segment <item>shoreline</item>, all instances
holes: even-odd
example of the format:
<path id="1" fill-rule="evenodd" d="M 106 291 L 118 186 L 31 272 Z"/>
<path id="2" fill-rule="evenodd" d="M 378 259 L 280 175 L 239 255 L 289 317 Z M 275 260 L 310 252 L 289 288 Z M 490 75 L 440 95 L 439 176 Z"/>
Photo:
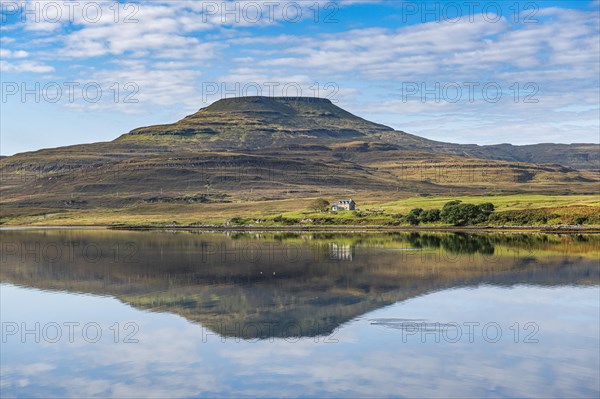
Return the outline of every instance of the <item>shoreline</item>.
<path id="1" fill-rule="evenodd" d="M 112 226 L 108 229 L 115 230 L 137 230 L 141 231 L 164 230 L 188 230 L 211 231 L 228 231 L 241 232 L 245 231 L 286 232 L 378 232 L 382 231 L 387 232 L 470 232 L 474 233 L 485 232 L 512 232 L 535 233 L 575 233 L 600 234 L 600 227 L 555 226 L 557 227 L 545 226 L 419 226 L 331 226 L 170 226 L 166 227 L 148 226 Z"/>
<path id="2" fill-rule="evenodd" d="M 86 225 L 76 226 L 72 225 L 58 226 L 0 226 L 0 231 L 21 230 L 39 230 L 74 229 L 91 230 L 95 229 L 131 231 L 192 230 L 210 232 L 293 232 L 334 232 L 345 233 L 368 232 L 423 232 L 490 233 L 496 232 L 503 233 L 531 233 L 600 234 L 600 226 L 595 227 L 577 226 L 378 226 L 374 225 L 368 226 L 346 226 L 342 225 L 320 226 L 258 226 L 254 225 L 242 226 L 210 225 L 176 225 L 168 226 L 146 225 Z"/>

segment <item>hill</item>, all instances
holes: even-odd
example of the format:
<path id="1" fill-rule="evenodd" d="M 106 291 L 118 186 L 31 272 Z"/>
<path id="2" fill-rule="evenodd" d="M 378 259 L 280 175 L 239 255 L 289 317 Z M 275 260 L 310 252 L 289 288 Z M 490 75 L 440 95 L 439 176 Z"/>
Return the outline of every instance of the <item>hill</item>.
<path id="1" fill-rule="evenodd" d="M 600 153 L 598 144 L 511 146 L 507 144 L 492 146 L 463 145 L 432 141 L 365 120 L 344 110 L 325 99 L 297 98 L 244 97 L 220 100 L 173 124 L 142 127 L 123 135 L 111 142 L 78 145 L 18 154 L 0 159 L 0 206 L 0 222 L 8 223 L 56 220 L 74 212 L 118 209 L 131 213 L 150 213 L 166 204 L 196 204 L 284 201 L 297 201 L 305 205 L 305 199 L 323 196 L 331 198 L 353 196 L 365 201 L 374 199 L 392 201 L 416 195 L 469 195 L 533 193 L 550 195 L 563 194 L 597 194 L 600 181 L 599 166 Z"/>
<path id="2" fill-rule="evenodd" d="M 208 139 L 207 148 L 225 150 L 236 148 L 248 150 L 269 146 L 285 144 L 292 141 L 297 143 L 316 138 L 322 139 L 359 138 L 371 136 L 380 132 L 393 131 L 391 128 L 364 120 L 336 106 L 327 99 L 311 98 L 295 98 L 246 97 L 240 98 L 220 100 L 192 115 L 188 116 L 174 124 L 154 126 L 136 129 L 126 135 L 122 139 L 133 138 L 138 135 L 163 136 L 167 135 Z"/>
<path id="3" fill-rule="evenodd" d="M 138 141 L 141 135 L 144 139 L 168 136 L 184 137 L 192 140 L 186 143 L 198 148 L 221 151 L 238 150 L 252 150 L 284 146 L 292 144 L 314 143 L 317 138 L 319 144 L 351 140 L 386 143 L 394 145 L 396 149 L 415 150 L 485 159 L 532 163 L 558 164 L 579 169 L 600 169 L 600 146 L 596 144 L 541 144 L 521 146 L 506 144 L 481 146 L 475 145 L 461 145 L 430 140 L 362 119 L 340 108 L 327 99 L 304 97 L 243 97 L 220 100 L 173 124 L 152 126 L 135 129 L 118 140 Z"/>

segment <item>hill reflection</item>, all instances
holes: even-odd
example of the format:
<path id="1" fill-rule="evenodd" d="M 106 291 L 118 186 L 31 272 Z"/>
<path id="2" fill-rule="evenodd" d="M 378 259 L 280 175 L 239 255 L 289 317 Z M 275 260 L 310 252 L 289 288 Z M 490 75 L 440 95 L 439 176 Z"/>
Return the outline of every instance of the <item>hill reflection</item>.
<path id="1" fill-rule="evenodd" d="M 256 233 L 134 232 L 97 230 L 6 230 L 0 232 L 2 246 L 0 275 L 3 282 L 41 289 L 88 293 L 111 296 L 140 309 L 173 312 L 197 322 L 221 335 L 249 338 L 293 337 L 327 335 L 343 323 L 377 308 L 442 289 L 489 284 L 508 286 L 519 284 L 554 285 L 593 285 L 599 282 L 600 237 L 532 234 L 420 234 L 416 233 L 354 234 L 330 233 L 299 234 L 293 233 Z"/>

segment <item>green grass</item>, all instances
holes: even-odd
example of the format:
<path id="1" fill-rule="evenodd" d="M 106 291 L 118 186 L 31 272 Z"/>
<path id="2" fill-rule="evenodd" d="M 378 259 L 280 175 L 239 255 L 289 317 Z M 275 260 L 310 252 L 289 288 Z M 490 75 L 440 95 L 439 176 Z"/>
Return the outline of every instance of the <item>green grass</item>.
<path id="1" fill-rule="evenodd" d="M 412 209 L 418 207 L 426 209 L 441 208 L 446 202 L 457 199 L 467 203 L 479 204 L 492 201 L 496 208 L 494 215 L 516 215 L 520 221 L 533 220 L 520 225 L 559 224 L 573 224 L 577 218 L 586 217 L 586 225 L 600 225 L 600 195 L 555 196 L 518 194 L 519 195 L 436 197 L 412 197 L 399 200 L 377 203 L 372 196 L 363 202 L 359 198 L 355 198 L 361 211 L 357 213 L 351 211 L 329 212 L 316 212 L 306 208 L 313 198 L 305 199 L 235 202 L 230 203 L 182 204 L 164 203 L 142 204 L 120 208 L 75 209 L 59 212 L 49 209 L 45 212 L 40 208 L 34 213 L 5 216 L 0 220 L 6 225 L 111 225 L 118 224 L 141 225 L 174 225 L 230 224 L 271 226 L 278 225 L 399 225 L 398 215 L 405 215 Z M 283 222 L 274 220 L 279 216 L 285 218 Z M 504 219 L 498 224 L 512 224 Z M 334 198 L 326 198 L 332 203 Z M 538 216 L 547 215 L 545 219 Z M 545 224 L 538 220 L 546 220 Z"/>
<path id="2" fill-rule="evenodd" d="M 576 224 L 579 218 L 585 217 L 585 224 L 592 225 L 600 225 L 600 196 L 591 195 L 561 196 L 517 194 L 497 196 L 413 197 L 391 202 L 379 203 L 368 202 L 364 204 L 359 204 L 360 212 L 345 211 L 335 212 L 316 212 L 308 210 L 303 210 L 288 212 L 280 215 L 285 218 L 298 221 L 296 224 L 310 224 L 311 220 L 326 220 L 326 223 L 316 222 L 314 224 L 365 225 L 404 225 L 398 221 L 397 215 L 407 214 L 412 208 L 441 209 L 447 201 L 460 200 L 465 203 L 480 204 L 491 201 L 495 206 L 495 214 L 507 216 L 497 219 L 499 224 L 532 225 L 541 225 Z M 515 223 L 511 223 L 511 218 L 515 218 Z M 309 223 L 302 223 L 303 219 Z M 435 225 L 443 225 L 442 222 Z"/>
<path id="3" fill-rule="evenodd" d="M 600 207 L 600 195 L 546 195 L 516 194 L 515 195 L 481 196 L 461 196 L 451 197 L 447 196 L 437 197 L 414 197 L 396 201 L 379 204 L 368 204 L 366 205 L 383 209 L 387 212 L 396 212 L 400 213 L 410 211 L 410 209 L 420 207 L 425 209 L 440 208 L 447 202 L 454 200 L 460 200 L 466 203 L 481 204 L 481 203 L 490 202 L 494 204 L 497 211 L 520 210 L 532 208 L 548 208 L 574 206 L 596 206 Z"/>

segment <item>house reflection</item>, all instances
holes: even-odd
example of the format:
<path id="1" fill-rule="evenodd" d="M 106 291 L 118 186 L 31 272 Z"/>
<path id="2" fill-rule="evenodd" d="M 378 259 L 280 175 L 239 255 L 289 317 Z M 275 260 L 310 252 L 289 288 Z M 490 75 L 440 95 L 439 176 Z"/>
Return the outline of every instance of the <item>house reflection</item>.
<path id="1" fill-rule="evenodd" d="M 352 261 L 354 254 L 354 246 L 349 244 L 345 244 L 329 243 L 330 255 L 330 259 L 341 260 L 345 260 Z"/>

